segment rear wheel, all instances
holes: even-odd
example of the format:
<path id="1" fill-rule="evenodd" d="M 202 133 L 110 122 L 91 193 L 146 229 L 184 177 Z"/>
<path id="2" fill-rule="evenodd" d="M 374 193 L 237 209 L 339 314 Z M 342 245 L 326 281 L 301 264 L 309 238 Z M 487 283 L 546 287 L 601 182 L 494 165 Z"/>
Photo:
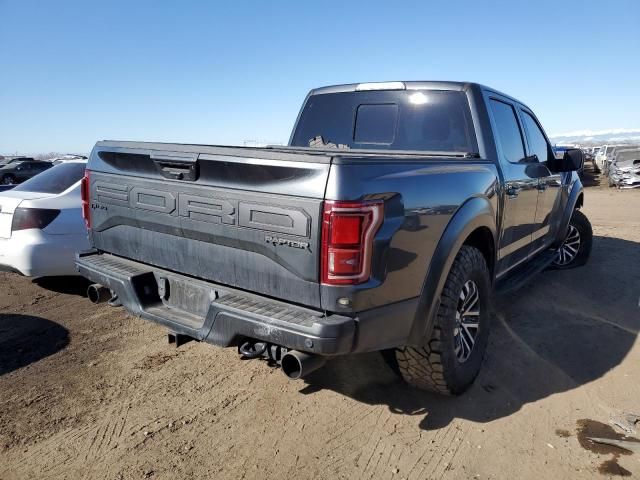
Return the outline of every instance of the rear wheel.
<path id="1" fill-rule="evenodd" d="M 407 347 L 396 350 L 398 370 L 406 382 L 415 387 L 444 394 L 460 394 L 471 385 L 478 374 L 486 348 L 489 333 L 491 282 L 486 262 L 481 252 L 474 247 L 463 246 L 457 256 L 449 273 L 440 299 L 432 334 L 421 347 Z"/>
<path id="2" fill-rule="evenodd" d="M 5 174 L 2 178 L 2 182 L 4 185 L 8 185 L 16 183 L 15 182 L 15 177 L 11 174 Z"/>
<path id="3" fill-rule="evenodd" d="M 557 255 L 552 265 L 557 269 L 566 269 L 585 265 L 589 257 L 592 246 L 592 238 L 593 236 L 592 227 L 587 217 L 579 210 L 575 210 L 572 215 L 564 242 L 558 250 Z"/>

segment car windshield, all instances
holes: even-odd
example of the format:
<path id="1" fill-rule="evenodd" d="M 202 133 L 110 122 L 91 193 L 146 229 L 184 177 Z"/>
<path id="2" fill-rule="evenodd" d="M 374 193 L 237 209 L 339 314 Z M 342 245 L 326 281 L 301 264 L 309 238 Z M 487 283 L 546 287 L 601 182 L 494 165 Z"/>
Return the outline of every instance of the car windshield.
<path id="1" fill-rule="evenodd" d="M 79 162 L 65 163 L 53 167 L 35 176 L 14 188 L 13 191 L 23 191 L 44 193 L 57 194 L 61 193 L 76 183 L 79 182 L 84 175 L 86 164 Z"/>
<path id="2" fill-rule="evenodd" d="M 5 164 L 7 164 L 16 165 L 26 161 L 32 161 L 34 160 L 30 158 L 20 157 L 22 158 L 17 158 L 7 159 L 2 162 Z"/>
<path id="3" fill-rule="evenodd" d="M 633 150 L 623 150 L 618 153 L 616 157 L 616 161 L 622 161 L 635 160 L 640 159 L 640 149 L 635 149 Z"/>
<path id="4" fill-rule="evenodd" d="M 397 150 L 465 153 L 477 153 L 476 140 L 467 99 L 463 92 L 422 90 L 403 91 L 362 91 L 312 95 L 305 104 L 291 142 L 292 146 L 304 147 Z"/>
<path id="5" fill-rule="evenodd" d="M 20 161 L 16 161 L 10 160 L 5 164 L 1 166 L 9 168 L 14 168 L 22 164 L 24 162 Z"/>

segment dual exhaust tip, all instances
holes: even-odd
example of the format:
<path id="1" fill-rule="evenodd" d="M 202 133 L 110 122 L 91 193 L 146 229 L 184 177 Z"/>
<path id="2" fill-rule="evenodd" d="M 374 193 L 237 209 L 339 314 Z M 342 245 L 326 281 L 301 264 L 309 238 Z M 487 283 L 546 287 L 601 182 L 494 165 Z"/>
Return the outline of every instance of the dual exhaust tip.
<path id="1" fill-rule="evenodd" d="M 110 290 L 102 285 L 98 284 L 93 284 L 88 287 L 87 292 L 87 297 L 93 304 L 97 304 L 105 302 L 112 298 L 112 294 Z"/>
<path id="2" fill-rule="evenodd" d="M 326 358 L 321 356 L 293 350 L 290 350 L 281 358 L 281 367 L 284 374 L 291 380 L 296 380 L 301 378 L 322 367 L 326 362 Z M 87 298 L 94 304 L 99 304 L 110 300 L 113 296 L 111 290 L 99 284 L 91 284 L 87 290 Z"/>
<path id="3" fill-rule="evenodd" d="M 321 356 L 298 351 L 289 351 L 281 358 L 281 367 L 284 374 L 291 380 L 296 380 L 301 378 L 322 367 L 326 362 L 326 358 Z"/>

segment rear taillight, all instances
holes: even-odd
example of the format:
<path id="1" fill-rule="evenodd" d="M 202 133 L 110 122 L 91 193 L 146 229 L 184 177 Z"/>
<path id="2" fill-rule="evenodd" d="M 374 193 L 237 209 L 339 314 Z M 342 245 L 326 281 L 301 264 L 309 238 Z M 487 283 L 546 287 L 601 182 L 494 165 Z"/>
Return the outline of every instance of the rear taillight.
<path id="1" fill-rule="evenodd" d="M 90 194 L 89 190 L 90 186 L 90 174 L 89 170 L 85 170 L 85 174 L 81 181 L 81 191 L 82 211 L 82 215 L 85 221 L 86 228 L 91 229 L 91 216 L 89 200 L 90 198 Z"/>
<path id="2" fill-rule="evenodd" d="M 12 224 L 12 231 L 16 231 L 30 229 L 44 229 L 60 214 L 60 210 L 33 208 L 16 208 L 13 215 Z"/>
<path id="3" fill-rule="evenodd" d="M 382 201 L 370 202 L 359 202 L 325 201 L 323 212 L 321 266 L 321 283 L 331 285 L 357 284 L 365 282 L 370 278 L 373 241 L 374 236 L 383 221 L 383 205 Z"/>

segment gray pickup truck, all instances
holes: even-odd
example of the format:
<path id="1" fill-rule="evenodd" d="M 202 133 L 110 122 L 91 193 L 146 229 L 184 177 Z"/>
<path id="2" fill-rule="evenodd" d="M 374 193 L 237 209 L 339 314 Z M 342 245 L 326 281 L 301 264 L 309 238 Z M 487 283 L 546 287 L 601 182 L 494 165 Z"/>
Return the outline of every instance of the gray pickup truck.
<path id="1" fill-rule="evenodd" d="M 575 172 L 583 165 L 582 151 L 570 150 L 558 159 L 532 110 L 513 98 L 479 84 L 448 82 L 388 82 L 332 86 L 311 91 L 304 102 L 288 145 L 263 148 L 109 141 L 98 142 L 91 154 L 83 185 L 83 210 L 93 250 L 77 254 L 77 269 L 94 283 L 88 290 L 91 301 L 123 305 L 131 313 L 166 326 L 172 341 L 198 340 L 224 347 L 235 346 L 245 358 L 265 358 L 278 364 L 289 378 L 300 378 L 322 366 L 328 357 L 381 350 L 394 369 L 411 385 L 446 394 L 462 393 L 476 378 L 487 345 L 493 291 L 515 288 L 546 267 L 567 268 L 586 263 L 592 242 L 591 225 L 579 209 L 583 204 L 583 187 Z"/>

